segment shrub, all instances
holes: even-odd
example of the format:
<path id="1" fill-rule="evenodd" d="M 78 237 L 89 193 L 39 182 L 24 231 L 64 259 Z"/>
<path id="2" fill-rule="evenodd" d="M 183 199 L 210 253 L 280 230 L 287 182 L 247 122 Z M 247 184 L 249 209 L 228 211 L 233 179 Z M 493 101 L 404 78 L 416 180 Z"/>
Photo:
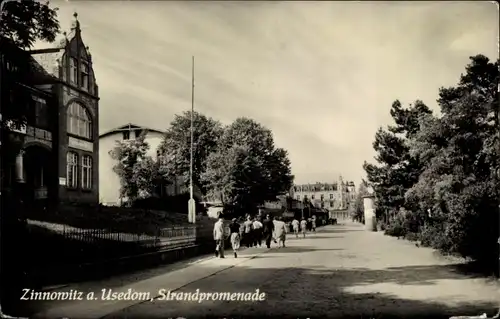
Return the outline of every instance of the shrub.
<path id="1" fill-rule="evenodd" d="M 384 233 L 387 235 L 397 237 L 404 237 L 406 234 L 406 230 L 403 225 L 403 223 L 399 220 L 395 219 L 386 226 L 385 231 Z"/>
<path id="2" fill-rule="evenodd" d="M 407 232 L 405 235 L 405 239 L 409 240 L 410 241 L 419 241 L 420 239 L 420 234 L 415 232 Z"/>

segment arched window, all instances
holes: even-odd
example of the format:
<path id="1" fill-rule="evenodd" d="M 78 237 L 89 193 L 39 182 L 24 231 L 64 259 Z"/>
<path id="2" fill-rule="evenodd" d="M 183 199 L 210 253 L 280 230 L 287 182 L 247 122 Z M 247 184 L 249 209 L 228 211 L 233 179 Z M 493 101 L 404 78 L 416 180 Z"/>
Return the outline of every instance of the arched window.
<path id="1" fill-rule="evenodd" d="M 92 138 L 92 122 L 91 117 L 85 107 L 77 102 L 74 102 L 69 105 L 67 113 L 67 132 L 78 136 L 90 139 Z"/>

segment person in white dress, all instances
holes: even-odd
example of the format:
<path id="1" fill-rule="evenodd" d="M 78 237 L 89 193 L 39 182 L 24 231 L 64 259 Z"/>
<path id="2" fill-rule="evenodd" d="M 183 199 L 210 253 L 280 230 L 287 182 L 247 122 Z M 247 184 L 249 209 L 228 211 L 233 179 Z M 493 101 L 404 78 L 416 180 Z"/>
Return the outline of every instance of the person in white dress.
<path id="1" fill-rule="evenodd" d="M 275 227 L 274 231 L 275 233 L 274 237 L 278 243 L 278 248 L 283 247 L 287 247 L 285 246 L 286 236 L 286 225 L 284 221 L 282 221 L 282 217 L 278 217 L 275 221 Z"/>
<path id="2" fill-rule="evenodd" d="M 305 238 L 307 229 L 307 222 L 305 218 L 302 218 L 301 223 L 300 221 L 300 226 L 303 237 Z"/>
<path id="3" fill-rule="evenodd" d="M 298 220 L 294 218 L 293 222 L 292 220 L 292 225 L 293 231 L 296 236 L 296 238 L 298 238 L 299 232 L 299 228 L 300 224 Z"/>

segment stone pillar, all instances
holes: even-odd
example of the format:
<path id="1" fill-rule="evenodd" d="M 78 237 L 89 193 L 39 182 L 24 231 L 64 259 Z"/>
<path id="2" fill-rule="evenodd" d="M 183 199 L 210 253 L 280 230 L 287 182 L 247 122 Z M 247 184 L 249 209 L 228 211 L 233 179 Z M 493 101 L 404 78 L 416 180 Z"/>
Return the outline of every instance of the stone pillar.
<path id="1" fill-rule="evenodd" d="M 23 163 L 24 155 L 24 150 L 21 150 L 16 157 L 15 165 L 16 177 L 16 181 L 19 183 L 23 183 L 25 182 L 24 177 L 24 167 Z"/>
<path id="2" fill-rule="evenodd" d="M 376 224 L 376 219 L 374 202 L 375 196 L 373 195 L 368 195 L 363 197 L 364 210 L 365 224 L 365 229 L 368 231 L 377 231 Z"/>

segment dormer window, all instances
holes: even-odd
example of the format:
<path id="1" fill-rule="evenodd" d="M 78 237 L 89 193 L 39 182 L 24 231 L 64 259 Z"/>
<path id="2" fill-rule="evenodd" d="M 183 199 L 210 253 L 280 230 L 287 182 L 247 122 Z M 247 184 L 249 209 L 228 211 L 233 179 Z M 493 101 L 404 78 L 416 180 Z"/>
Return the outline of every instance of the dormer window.
<path id="1" fill-rule="evenodd" d="M 80 75 L 81 77 L 80 81 L 81 87 L 87 90 L 88 90 L 89 86 L 89 67 L 88 63 L 84 62 L 82 62 L 81 65 Z"/>
<path id="2" fill-rule="evenodd" d="M 78 71 L 77 66 L 78 65 L 77 60 L 76 58 L 70 58 L 70 82 L 74 84 L 77 84 L 78 75 L 77 72 Z"/>

